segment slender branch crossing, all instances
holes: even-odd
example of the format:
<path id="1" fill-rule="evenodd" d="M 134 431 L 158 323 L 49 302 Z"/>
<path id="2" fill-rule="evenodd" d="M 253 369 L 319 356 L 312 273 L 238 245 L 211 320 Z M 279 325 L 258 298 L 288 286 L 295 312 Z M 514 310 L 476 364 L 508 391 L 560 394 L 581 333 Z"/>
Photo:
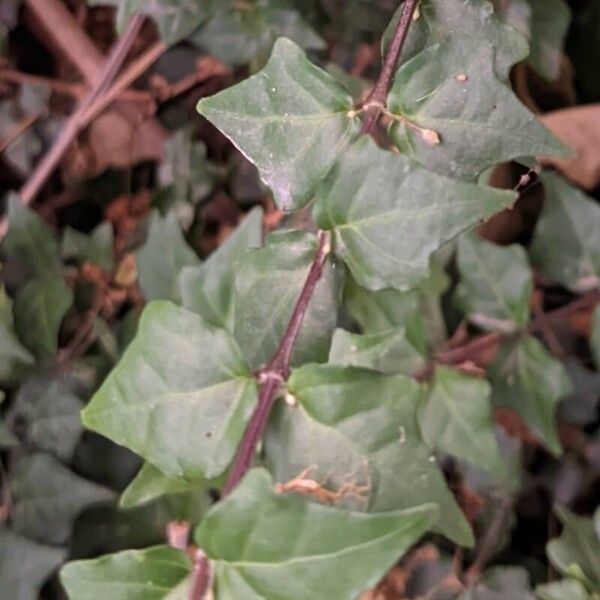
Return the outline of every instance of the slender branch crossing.
<path id="1" fill-rule="evenodd" d="M 301 293 L 297 301 L 282 340 L 272 359 L 259 373 L 259 379 L 261 386 L 258 403 L 249 423 L 237 452 L 229 477 L 222 494 L 227 496 L 239 483 L 249 468 L 256 447 L 264 432 L 269 414 L 281 387 L 289 375 L 292 353 L 296 342 L 305 316 L 322 274 L 325 263 L 330 252 L 330 233 L 321 231 L 318 238 L 318 248 Z"/>
<path id="2" fill-rule="evenodd" d="M 362 127 L 362 133 L 371 133 L 375 126 L 386 104 L 387 95 L 392 82 L 395 69 L 408 34 L 409 28 L 416 10 L 419 0 L 405 0 L 395 33 L 391 41 L 380 73 L 375 85 L 364 104 L 365 116 Z"/>

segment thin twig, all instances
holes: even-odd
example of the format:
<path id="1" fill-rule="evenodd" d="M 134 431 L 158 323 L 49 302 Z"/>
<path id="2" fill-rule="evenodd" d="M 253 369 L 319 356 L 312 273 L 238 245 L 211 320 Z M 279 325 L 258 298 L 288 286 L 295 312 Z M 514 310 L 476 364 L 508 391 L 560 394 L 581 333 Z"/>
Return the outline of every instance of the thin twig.
<path id="1" fill-rule="evenodd" d="M 228 495 L 239 483 L 249 468 L 256 447 L 264 432 L 270 412 L 281 387 L 287 378 L 289 374 L 292 353 L 308 308 L 322 274 L 325 263 L 330 252 L 330 240 L 329 233 L 322 231 L 319 235 L 318 247 L 308 275 L 301 293 L 297 301 L 285 332 L 279 346 L 270 362 L 259 372 L 259 379 L 261 386 L 257 405 L 242 439 L 232 466 L 228 480 L 223 490 L 223 496 Z"/>
<path id="2" fill-rule="evenodd" d="M 0 141 L 0 155 L 8 148 L 26 131 L 42 117 L 44 113 L 42 112 L 25 117 L 15 125 L 4 140 Z"/>
<path id="3" fill-rule="evenodd" d="M 143 16 L 135 15 L 130 21 L 124 34 L 116 44 L 107 61 L 101 77 L 95 85 L 81 101 L 63 129 L 48 152 L 36 167 L 32 175 L 20 191 L 22 201 L 29 205 L 39 192 L 72 142 L 85 124 L 83 117 L 89 108 L 100 97 L 105 93 L 125 59 L 133 42 L 143 22 Z"/>
<path id="4" fill-rule="evenodd" d="M 363 106 L 366 112 L 362 127 L 362 133 L 371 133 L 373 130 L 381 114 L 382 110 L 386 105 L 386 99 L 393 77 L 395 69 L 407 36 L 419 0 L 405 0 L 395 32 L 390 44 L 380 73 L 376 83 Z"/>

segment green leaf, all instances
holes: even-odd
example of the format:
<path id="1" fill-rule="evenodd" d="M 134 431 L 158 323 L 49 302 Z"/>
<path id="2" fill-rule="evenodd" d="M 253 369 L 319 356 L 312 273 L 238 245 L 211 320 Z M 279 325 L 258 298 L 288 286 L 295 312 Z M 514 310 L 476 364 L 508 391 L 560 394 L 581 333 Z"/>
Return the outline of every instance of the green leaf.
<path id="1" fill-rule="evenodd" d="M 571 12 L 568 5 L 562 0 L 512 0 L 512 2 L 495 2 L 499 16 L 506 22 L 522 33 L 528 39 L 530 46 L 530 53 L 527 61 L 536 72 L 547 80 L 556 80 L 560 72 L 560 63 L 564 44 L 571 18 Z"/>
<path id="2" fill-rule="evenodd" d="M 234 1 L 232 0 L 99 0 L 88 0 L 89 6 L 109 5 L 118 7 L 116 20 L 118 30 L 122 32 L 130 19 L 137 11 L 149 17 L 156 23 L 162 40 L 169 45 L 173 45 L 187 37 L 199 26 L 220 10 L 226 10 Z"/>
<path id="3" fill-rule="evenodd" d="M 3 526 L 0 530 L 0 590 L 8 594 L 6 598 L 12 600 L 37 600 L 42 586 L 56 568 L 60 566 L 67 554 L 64 549 L 47 547 L 17 535 Z"/>
<path id="4" fill-rule="evenodd" d="M 413 380 L 400 375 L 387 376 L 368 370 L 327 365 L 306 365 L 293 371 L 288 384 L 287 402 L 276 407 L 265 437 L 266 461 L 278 481 L 288 481 L 307 468 L 311 468 L 311 478 L 324 482 L 333 492 L 352 485 L 356 491 L 342 498 L 356 507 L 374 512 L 402 509 L 425 503 L 437 503 L 443 516 L 435 528 L 461 545 L 470 545 L 473 540 L 470 528 L 449 490 L 433 456 L 421 436 L 417 422 L 417 409 L 422 397 L 422 387 Z"/>
<path id="5" fill-rule="evenodd" d="M 362 591 L 374 585 L 427 529 L 435 518 L 435 508 L 429 505 L 406 510 L 369 515 L 311 503 L 298 496 L 274 493 L 272 478 L 264 469 L 250 471 L 235 492 L 213 508 L 196 530 L 195 539 L 214 562 L 219 598 L 223 600 L 237 598 L 280 600 L 308 600 L 326 593 L 328 600 L 355 600 Z"/>
<path id="6" fill-rule="evenodd" d="M 403 291 L 416 284 L 427 275 L 430 255 L 439 247 L 478 222 L 511 205 L 516 198 L 513 193 L 451 180 L 426 170 L 407 158 L 382 150 L 368 137 L 362 137 L 345 152 L 318 191 L 315 209 L 315 218 L 319 227 L 334 231 L 336 252 L 348 265 L 357 282 L 368 289 L 377 290 L 392 287 Z"/>
<path id="7" fill-rule="evenodd" d="M 472 323 L 487 330 L 509 333 L 525 327 L 529 320 L 529 308 L 533 287 L 533 278 L 524 249 L 518 245 L 502 247 L 482 239 L 474 235 L 463 236 L 459 241 L 457 264 L 461 278 L 456 294 L 456 302 Z"/>
<path id="8" fill-rule="evenodd" d="M 19 378 L 25 368 L 34 362 L 33 356 L 22 345 L 14 332 L 13 305 L 3 286 L 0 285 L 0 382 L 4 383 L 13 381 Z"/>
<path id="9" fill-rule="evenodd" d="M 559 507 L 555 511 L 564 527 L 561 536 L 549 542 L 546 549 L 551 562 L 560 573 L 566 576 L 572 576 L 578 579 L 593 591 L 600 592 L 600 539 L 594 529 L 592 519 L 575 515 L 565 508 Z"/>
<path id="10" fill-rule="evenodd" d="M 388 106 L 395 119 L 390 131 L 391 138 L 401 150 L 429 169 L 454 178 L 474 180 L 488 167 L 522 156 L 565 155 L 567 148 L 553 136 L 519 100 L 494 71 L 494 48 L 475 37 L 459 35 L 447 41 L 430 46 L 399 68 L 388 98 Z"/>
<path id="11" fill-rule="evenodd" d="M 279 38 L 275 44 L 271 57 L 262 71 L 237 85 L 199 102 L 197 110 L 219 128 L 258 169 L 263 181 L 271 187 L 277 204 L 284 210 L 293 210 L 302 207 L 312 196 L 316 186 L 325 176 L 358 129 L 357 119 L 347 115 L 352 108 L 352 98 L 331 76 L 308 61 L 301 49 L 289 39 Z"/>
<path id="12" fill-rule="evenodd" d="M 114 266 L 113 235 L 112 225 L 108 222 L 104 222 L 94 229 L 91 234 L 87 235 L 69 227 L 65 229 L 62 242 L 62 256 L 67 259 L 75 259 L 82 263 L 88 262 L 98 266 L 108 273 L 112 272 Z"/>
<path id="13" fill-rule="evenodd" d="M 151 464 L 146 462 L 122 494 L 119 501 L 120 507 L 127 509 L 145 504 L 159 497 L 170 494 L 178 494 L 207 488 L 208 484 L 206 480 L 189 481 L 183 478 L 169 477 Z"/>
<path id="14" fill-rule="evenodd" d="M 590 342 L 592 351 L 595 361 L 597 370 L 600 371 L 600 306 L 597 306 L 593 313 L 592 324 L 592 330 Z"/>
<path id="15" fill-rule="evenodd" d="M 462 0 L 421 0 L 419 7 L 419 16 L 411 25 L 400 63 L 404 63 L 428 47 L 447 41 L 454 41 L 458 44 L 473 44 L 477 51 L 490 45 L 494 48 L 493 62 L 496 73 L 503 80 L 507 80 L 511 66 L 527 57 L 528 51 L 528 44 L 522 35 L 512 27 L 504 24 L 498 19 L 489 0 L 470 0 L 466 3 Z M 384 34 L 383 45 L 387 46 L 393 35 L 402 9 L 400 6 Z M 460 35 L 466 31 L 470 32 L 468 36 Z"/>
<path id="16" fill-rule="evenodd" d="M 39 276 L 61 276 L 62 266 L 59 259 L 58 244 L 53 232 L 50 227 L 45 224 L 35 212 L 25 206 L 16 193 L 11 193 L 8 198 L 8 219 L 9 225 L 8 232 L 4 241 L 4 248 L 8 256 L 19 263 L 30 275 Z"/>
<path id="17" fill-rule="evenodd" d="M 178 283 L 178 277 L 184 267 L 197 265 L 201 262 L 184 239 L 180 226 L 175 215 L 171 213 L 164 218 L 154 212 L 151 222 L 147 241 L 137 253 L 136 260 L 139 282 L 147 301 L 163 299 L 177 302 L 181 301 Z"/>
<path id="18" fill-rule="evenodd" d="M 557 455 L 561 454 L 561 447 L 555 431 L 555 409 L 559 400 L 570 393 L 572 388 L 567 374 L 562 363 L 551 357 L 541 344 L 534 337 L 526 337 L 501 346 L 498 357 L 490 367 L 489 374 L 493 390 L 493 399 L 496 404 L 514 410 L 533 431 L 553 454 Z"/>
<path id="19" fill-rule="evenodd" d="M 296 231 L 283 231 L 272 234 L 267 238 L 265 247 L 247 252 L 237 261 L 235 272 L 235 336 L 246 360 L 252 369 L 262 366 L 271 358 L 279 344 L 305 282 L 317 249 L 317 238 L 311 233 Z M 323 273 L 308 307 L 292 357 L 292 362 L 296 365 L 311 361 L 325 361 L 328 355 L 331 337 L 336 325 L 341 273 L 330 261 L 323 267 Z"/>
<path id="20" fill-rule="evenodd" d="M 16 415 L 24 424 L 27 439 L 41 449 L 54 454 L 64 460 L 70 460 L 83 430 L 80 415 L 82 404 L 79 398 L 75 395 L 59 380 L 49 381 L 45 379 L 34 381 L 28 381 L 20 388 L 15 405 Z"/>
<path id="21" fill-rule="evenodd" d="M 426 361 L 422 352 L 423 348 L 419 348 L 421 340 L 414 342 L 410 339 L 410 335 L 406 328 L 398 328 L 379 333 L 362 335 L 351 333 L 342 329 L 336 329 L 333 336 L 329 359 L 329 363 L 342 366 L 351 366 L 368 368 L 386 374 L 394 374 L 399 373 L 410 375 L 425 367 Z"/>
<path id="22" fill-rule="evenodd" d="M 256 402 L 256 384 L 248 367 L 243 363 L 236 343 L 226 331 L 208 326 L 200 316 L 167 302 L 157 301 L 147 306 L 141 318 L 137 335 L 117 365 L 83 412 L 83 421 L 86 426 L 131 449 L 156 466 L 167 475 L 192 479 L 202 477 L 212 478 L 221 474 L 231 461 Z"/>
<path id="23" fill-rule="evenodd" d="M 324 50 L 325 43 L 302 17 L 301 13 L 294 9 L 290 3 L 284 0 L 258 0 L 253 4 L 246 5 L 242 8 L 217 15 L 190 37 L 190 41 L 199 45 L 228 65 L 235 66 L 251 63 L 263 63 L 271 50 L 275 39 L 281 36 L 291 39 L 303 49 Z"/>
<path id="24" fill-rule="evenodd" d="M 179 284 L 184 307 L 203 316 L 207 323 L 224 328 L 232 332 L 234 327 L 234 262 L 249 249 L 260 247 L 262 242 L 262 226 L 263 210 L 258 207 L 251 211 L 228 239 L 203 263 L 196 267 L 187 267 L 182 270 L 179 279 Z"/>
<path id="25" fill-rule="evenodd" d="M 67 543 L 74 520 L 81 511 L 91 505 L 110 501 L 115 497 L 112 492 L 77 476 L 48 454 L 35 454 L 22 460 L 19 464 L 12 480 L 11 487 L 14 505 L 11 512 L 14 530 L 18 533 L 39 541 L 57 545 Z"/>
<path id="26" fill-rule="evenodd" d="M 541 585 L 536 588 L 536 596 L 541 600 L 593 600 L 580 582 L 574 579 L 565 579 L 565 580 L 554 582 L 549 584 Z"/>
<path id="27" fill-rule="evenodd" d="M 19 292 L 15 300 L 14 311 L 17 331 L 21 340 L 37 357 L 51 356 L 57 353 L 58 345 L 58 335 L 63 318 L 73 302 L 73 293 L 61 277 L 51 279 L 47 278 L 30 280 Z"/>
<path id="28" fill-rule="evenodd" d="M 542 176 L 545 193 L 545 198 L 542 213 L 537 223 L 530 251 L 532 264 L 544 276 L 576 292 L 584 292 L 600 286 L 600 247 L 597 241 L 597 235 L 600 228 L 600 209 L 597 202 L 573 187 L 558 175 L 549 173 Z"/>
<path id="29" fill-rule="evenodd" d="M 217 172 L 216 167 L 209 162 L 206 157 L 206 147 L 204 142 L 193 140 L 193 127 L 185 127 L 175 132 L 164 144 L 165 160 L 159 165 L 159 178 L 162 186 L 171 186 L 176 200 L 187 200 L 194 202 L 204 199 L 212 190 Z"/>
<path id="30" fill-rule="evenodd" d="M 71 562 L 64 566 L 60 575 L 61 581 L 71 600 L 104 600 L 109 592 L 111 600 L 184 600 L 186 596 L 183 591 L 192 567 L 190 559 L 185 552 L 166 546 L 157 546 L 141 550 L 130 550 L 94 559 Z"/>
<path id="31" fill-rule="evenodd" d="M 499 478 L 505 478 L 507 471 L 494 432 L 491 401 L 491 389 L 487 381 L 468 377 L 455 370 L 444 367 L 438 367 L 435 372 L 434 380 L 425 403 L 420 406 L 418 417 L 420 428 L 423 438 L 430 448 L 447 453 L 467 461 L 491 473 Z"/>

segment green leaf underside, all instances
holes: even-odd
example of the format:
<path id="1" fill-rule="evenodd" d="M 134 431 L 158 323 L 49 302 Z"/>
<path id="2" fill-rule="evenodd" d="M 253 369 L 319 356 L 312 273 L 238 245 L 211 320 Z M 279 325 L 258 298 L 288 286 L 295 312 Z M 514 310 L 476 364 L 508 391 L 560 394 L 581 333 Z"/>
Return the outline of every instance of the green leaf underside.
<path id="1" fill-rule="evenodd" d="M 521 156 L 564 155 L 567 150 L 516 97 L 508 86 L 495 75 L 493 64 L 494 49 L 488 44 L 481 45 L 477 40 L 461 36 L 461 42 L 450 41 L 429 47 L 399 68 L 388 98 L 388 108 L 399 119 L 391 126 L 390 135 L 399 148 L 429 169 L 455 178 L 473 180 L 486 168 Z M 433 130 L 440 136 L 440 144 L 423 138 L 422 129 Z"/>
<path id="2" fill-rule="evenodd" d="M 600 592 L 600 538 L 594 528 L 592 519 L 575 515 L 565 508 L 559 507 L 555 510 L 563 526 L 563 530 L 561 536 L 550 541 L 547 546 L 547 554 L 555 568 L 562 574 L 566 576 L 575 576 L 579 579 L 592 591 Z"/>
<path id="3" fill-rule="evenodd" d="M 155 212 L 152 217 L 147 241 L 136 254 L 136 263 L 140 286 L 147 300 L 171 300 L 178 303 L 181 299 L 178 282 L 178 277 L 183 268 L 197 265 L 201 262 L 186 242 L 175 214 L 171 213 L 163 219 Z"/>
<path id="4" fill-rule="evenodd" d="M 202 479 L 191 481 L 182 478 L 170 477 L 164 474 L 150 463 L 146 462 L 124 491 L 119 500 L 119 506 L 126 509 L 145 504 L 159 497 L 169 494 L 179 494 L 208 488 L 208 482 Z"/>
<path id="5" fill-rule="evenodd" d="M 261 208 L 254 208 L 225 242 L 203 263 L 196 267 L 187 267 L 182 270 L 179 281 L 183 306 L 203 316 L 207 323 L 215 326 L 222 327 L 233 333 L 234 325 L 234 278 L 235 274 L 234 264 L 248 249 L 260 247 L 262 242 L 262 224 L 263 212 Z"/>
<path id="6" fill-rule="evenodd" d="M 542 176 L 545 193 L 544 206 L 536 227 L 530 253 L 532 262 L 542 275 L 576 292 L 583 292 L 597 288 L 600 284 L 600 208 L 594 200 L 569 184 L 557 174 L 547 173 Z"/>
<path id="7" fill-rule="evenodd" d="M 61 277 L 53 278 L 32 279 L 20 290 L 16 298 L 14 307 L 16 327 L 20 338 L 27 347 L 38 357 L 51 356 L 57 352 L 58 346 L 58 335 L 62 320 L 66 312 L 73 303 L 73 293 Z"/>
<path id="8" fill-rule="evenodd" d="M 79 513 L 88 506 L 111 501 L 114 497 L 113 492 L 77 476 L 48 454 L 35 454 L 24 459 L 19 465 L 12 482 L 11 489 L 14 499 L 12 511 L 13 526 L 16 532 L 41 542 L 52 544 L 63 544 L 68 541 L 73 522 Z"/>
<path id="9" fill-rule="evenodd" d="M 555 428 L 555 411 L 558 401 L 572 392 L 570 381 L 562 364 L 550 356 L 541 343 L 531 336 L 505 344 L 500 348 L 499 355 L 490 368 L 489 373 L 493 391 L 493 400 L 495 404 L 512 409 L 520 415 L 523 420 L 553 454 L 558 455 L 562 452 Z"/>
<path id="10" fill-rule="evenodd" d="M 425 403 L 420 406 L 418 418 L 421 432 L 424 439 L 431 448 L 456 456 L 488 471 L 498 477 L 505 477 L 506 469 L 494 432 L 491 401 L 491 389 L 487 381 L 475 379 L 464 375 L 450 368 L 437 367 L 434 380 Z"/>
<path id="11" fill-rule="evenodd" d="M 234 493 L 219 504 L 207 515 L 196 531 L 195 540 L 215 563 L 218 600 L 250 599 L 277 600 L 311 600 L 317 597 L 326 597 L 330 600 L 355 600 L 362 591 L 375 584 L 409 547 L 420 538 L 435 518 L 435 508 L 429 505 L 406 510 L 371 515 L 315 504 L 295 495 L 275 494 L 271 476 L 263 469 L 255 469 L 248 474 Z"/>
<path id="12" fill-rule="evenodd" d="M 181 595 L 174 594 L 188 577 L 192 568 L 190 559 L 185 552 L 166 546 L 157 546 L 141 550 L 130 550 L 92 560 L 85 560 L 68 563 L 61 571 L 61 581 L 71 600 L 102 600 L 109 597 L 113 600 L 183 600 L 187 597 L 181 589 Z"/>
<path id="13" fill-rule="evenodd" d="M 106 380 L 82 414 L 86 426 L 133 450 L 169 476 L 191 479 L 202 477 L 210 478 L 220 475 L 230 463 L 256 402 L 256 384 L 247 366 L 243 363 L 236 343 L 226 331 L 210 327 L 196 314 L 164 301 L 156 301 L 147 306 L 141 318 L 137 336 L 127 349 L 120 362 Z"/>
<path id="14" fill-rule="evenodd" d="M 269 236 L 264 248 L 247 251 L 235 265 L 235 337 L 247 362 L 252 369 L 260 367 L 271 358 L 278 347 L 305 282 L 317 249 L 317 238 L 311 233 L 296 231 L 280 231 Z M 342 274 L 328 260 L 323 268 L 323 273 L 309 304 L 292 357 L 292 363 L 296 365 L 311 361 L 320 362 L 327 359 L 331 337 L 336 325 Z"/>
<path id="15" fill-rule="evenodd" d="M 265 437 L 266 461 L 278 481 L 288 481 L 310 466 L 312 479 L 327 482 L 326 486 L 336 491 L 346 484 L 353 484 L 364 493 L 349 494 L 344 500 L 354 507 L 375 512 L 402 509 L 424 503 L 436 503 L 443 517 L 435 528 L 461 545 L 472 544 L 471 530 L 448 488 L 435 460 L 420 434 L 417 422 L 417 409 L 422 397 L 422 388 L 414 381 L 401 375 L 387 376 L 363 369 L 325 365 L 306 365 L 292 372 L 288 385 L 289 392 L 295 401 L 295 405 L 281 404 L 276 408 Z"/>
<path id="16" fill-rule="evenodd" d="M 319 189 L 314 212 L 318 227 L 334 231 L 336 253 L 346 262 L 358 283 L 372 290 L 379 290 L 388 287 L 405 290 L 421 281 L 427 273 L 430 255 L 445 243 L 478 222 L 511 205 L 516 198 L 513 193 L 467 183 L 458 182 L 426 170 L 407 158 L 379 149 L 370 138 L 364 137 L 353 144 L 343 155 Z"/>
<path id="17" fill-rule="evenodd" d="M 493 244 L 474 235 L 468 235 L 461 238 L 458 245 L 458 259 L 457 263 L 461 278 L 456 294 L 456 302 L 471 322 L 485 329 L 507 333 L 525 327 L 529 320 L 529 306 L 533 288 L 533 278 L 526 254 L 521 245 L 503 247 Z"/>
<path id="18" fill-rule="evenodd" d="M 9 594 L 6 598 L 12 600 L 37 600 L 41 588 L 44 582 L 63 561 L 67 554 L 65 550 L 41 545 L 18 535 L 3 527 L 0 530 L 0 590 Z"/>
<path id="19" fill-rule="evenodd" d="M 367 368 L 386 374 L 395 374 L 399 373 L 410 375 L 418 371 L 425 366 L 426 361 L 423 355 L 416 346 L 409 338 L 409 334 L 405 328 L 398 328 L 379 333 L 362 335 L 351 333 L 342 329 L 337 329 L 334 333 L 328 363 L 343 366 L 351 366 Z"/>
<path id="20" fill-rule="evenodd" d="M 454 41 L 458 44 L 463 43 L 473 44 L 478 49 L 490 45 L 496 50 L 492 59 L 496 73 L 503 80 L 507 80 L 511 66 L 527 57 L 528 45 L 524 37 L 512 27 L 506 25 L 499 20 L 491 3 L 487 0 L 425 0 L 421 0 L 419 7 L 419 16 L 411 25 L 406 43 L 399 63 L 403 64 L 428 47 L 447 41 Z M 398 8 L 384 35 L 382 44 L 386 47 L 393 36 L 402 8 Z M 465 30 L 469 32 L 469 36 L 464 35 Z"/>
<path id="21" fill-rule="evenodd" d="M 203 99 L 198 103 L 198 110 L 227 136 L 250 161 L 256 165 L 263 180 L 272 190 L 277 204 L 285 211 L 301 208 L 312 197 L 315 187 L 327 173 L 340 153 L 358 130 L 357 119 L 350 118 L 347 113 L 352 109 L 352 98 L 329 74 L 311 64 L 297 45 L 285 38 L 279 38 L 275 44 L 271 57 L 262 71 L 237 85 L 209 98 Z"/>
<path id="22" fill-rule="evenodd" d="M 294 9 L 289 2 L 282 0 L 259 0 L 252 5 L 245 5 L 243 9 L 218 14 L 190 37 L 190 41 L 199 45 L 228 65 L 234 66 L 251 63 L 251 65 L 260 64 L 267 58 L 276 38 L 282 36 L 290 39 L 304 49 L 321 50 L 325 48 L 325 43 L 302 17 L 301 13 Z"/>

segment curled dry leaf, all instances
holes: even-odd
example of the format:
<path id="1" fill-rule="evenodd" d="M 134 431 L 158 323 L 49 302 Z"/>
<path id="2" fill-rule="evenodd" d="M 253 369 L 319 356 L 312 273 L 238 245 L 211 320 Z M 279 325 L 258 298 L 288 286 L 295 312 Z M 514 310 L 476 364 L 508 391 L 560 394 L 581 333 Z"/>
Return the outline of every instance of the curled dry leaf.
<path id="1" fill-rule="evenodd" d="M 549 157 L 543 159 L 544 165 L 551 165 L 555 167 L 575 184 L 587 190 L 592 190 L 600 184 L 600 104 L 593 104 L 551 112 L 541 117 L 541 121 L 556 135 L 574 150 L 574 156 L 564 159 Z"/>

